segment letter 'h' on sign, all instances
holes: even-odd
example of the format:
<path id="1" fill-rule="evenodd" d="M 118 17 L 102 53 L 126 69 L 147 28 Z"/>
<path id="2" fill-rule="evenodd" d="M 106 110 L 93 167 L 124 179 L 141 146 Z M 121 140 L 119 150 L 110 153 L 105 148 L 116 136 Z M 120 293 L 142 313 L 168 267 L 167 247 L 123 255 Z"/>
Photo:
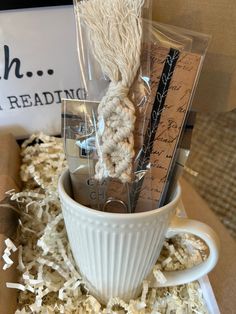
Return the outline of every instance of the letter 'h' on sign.
<path id="1" fill-rule="evenodd" d="M 18 138 L 24 138 L 35 132 L 44 132 L 50 135 L 60 134 L 61 126 L 61 102 L 62 98 L 78 99 L 86 99 L 86 93 L 82 85 L 79 70 L 76 42 L 75 23 L 73 6 L 57 6 L 53 7 L 36 8 L 29 10 L 18 10 L 0 11 L 1 28 L 0 45 L 0 132 L 4 133 L 11 132 Z M 17 29 L 14 25 L 18 25 Z"/>

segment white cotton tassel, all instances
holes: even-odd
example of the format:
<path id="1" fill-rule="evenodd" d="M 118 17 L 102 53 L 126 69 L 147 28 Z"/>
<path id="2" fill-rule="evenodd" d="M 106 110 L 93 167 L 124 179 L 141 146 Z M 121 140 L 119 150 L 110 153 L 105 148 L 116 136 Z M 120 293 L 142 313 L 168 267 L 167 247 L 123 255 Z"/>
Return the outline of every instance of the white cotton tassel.
<path id="1" fill-rule="evenodd" d="M 119 178 L 123 183 L 131 181 L 132 165 L 132 160 L 134 156 L 134 141 L 133 134 L 135 119 L 135 109 L 133 104 L 128 97 L 128 93 L 131 86 L 137 73 L 140 63 L 142 28 L 141 10 L 145 0 L 89 0 L 87 1 L 79 1 L 77 7 L 79 16 L 86 24 L 89 31 L 90 41 L 93 49 L 94 55 L 101 67 L 104 74 L 108 76 L 111 82 L 105 95 L 98 106 L 98 119 L 97 148 L 99 160 L 96 166 L 96 179 L 100 180 L 105 177 Z"/>

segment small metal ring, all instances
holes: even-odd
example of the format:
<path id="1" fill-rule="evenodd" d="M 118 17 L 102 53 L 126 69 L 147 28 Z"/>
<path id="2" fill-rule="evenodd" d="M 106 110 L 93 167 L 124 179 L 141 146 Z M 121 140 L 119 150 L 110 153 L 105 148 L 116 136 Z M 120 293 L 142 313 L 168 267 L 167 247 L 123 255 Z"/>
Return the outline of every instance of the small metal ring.
<path id="1" fill-rule="evenodd" d="M 124 208 L 126 212 L 128 212 L 128 208 L 125 202 L 121 200 L 113 198 L 109 198 L 105 203 L 103 207 L 103 211 L 106 211 L 106 207 L 110 204 L 114 202 L 115 203 L 121 204 Z"/>

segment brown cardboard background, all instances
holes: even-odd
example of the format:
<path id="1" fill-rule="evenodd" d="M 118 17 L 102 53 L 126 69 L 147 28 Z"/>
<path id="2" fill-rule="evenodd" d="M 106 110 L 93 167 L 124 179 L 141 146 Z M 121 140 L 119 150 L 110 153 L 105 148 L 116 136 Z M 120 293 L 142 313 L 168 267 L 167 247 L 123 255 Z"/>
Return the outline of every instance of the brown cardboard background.
<path id="1" fill-rule="evenodd" d="M 5 192 L 14 189 L 18 191 L 20 187 L 20 182 L 19 173 L 21 160 L 20 157 L 20 149 L 16 142 L 14 137 L 10 133 L 5 135 L 0 135 L 0 201 L 2 205 L 6 203 L 6 207 L 0 207 L 0 314 L 10 314 L 15 312 L 17 292 L 15 289 L 10 289 L 6 287 L 6 282 L 17 282 L 17 276 L 16 263 L 11 267 L 5 271 L 2 269 L 4 264 L 2 257 L 5 247 L 5 241 L 7 237 L 13 237 L 15 240 L 16 232 L 16 220 L 11 208 L 7 207 L 8 200 L 6 197 Z M 16 251 L 10 258 L 16 261 L 18 252 Z"/>
<path id="2" fill-rule="evenodd" d="M 212 35 L 212 40 L 209 47 L 203 67 L 203 71 L 200 78 L 193 104 L 193 109 L 200 111 L 228 111 L 236 108 L 236 4 L 235 0 L 181 0 L 168 1 L 164 0 L 155 0 L 153 3 L 153 19 L 157 21 Z"/>
<path id="3" fill-rule="evenodd" d="M 16 252 L 10 257 L 14 262 L 14 263 L 11 267 L 6 270 L 2 270 L 4 263 L 4 262 L 1 257 L 0 262 L 0 313 L 3 314 L 11 314 L 15 312 L 17 305 L 17 298 L 18 290 L 14 289 L 10 289 L 6 287 L 6 282 L 17 282 L 17 275 L 18 277 L 16 266 L 17 268 L 17 256 L 18 252 Z M 0 234 L 0 256 L 2 256 L 2 254 L 5 248 L 4 242 L 7 238 L 2 234 Z"/>

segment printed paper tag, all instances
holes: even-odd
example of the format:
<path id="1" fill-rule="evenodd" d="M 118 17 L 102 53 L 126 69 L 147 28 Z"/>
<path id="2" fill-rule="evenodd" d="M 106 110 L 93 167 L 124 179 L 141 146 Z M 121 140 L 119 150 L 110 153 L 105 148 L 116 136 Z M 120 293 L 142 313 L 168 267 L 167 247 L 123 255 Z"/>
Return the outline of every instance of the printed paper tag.
<path id="1" fill-rule="evenodd" d="M 184 124 L 187 112 L 191 103 L 191 100 L 196 82 L 198 77 L 199 70 L 202 60 L 201 56 L 199 55 L 186 52 L 181 52 L 175 68 L 166 99 L 163 110 L 161 114 L 160 121 L 156 133 L 150 158 L 151 170 L 150 175 L 145 176 L 137 205 L 136 211 L 142 211 L 144 210 L 140 204 L 143 204 L 148 199 L 156 204 L 157 208 L 161 199 L 165 186 L 166 181 L 172 164 L 174 155 L 177 147 Z M 163 66 L 163 60 L 168 54 L 168 49 L 155 46 L 153 46 L 152 53 L 154 61 L 152 68 L 151 79 L 152 92 L 156 94 L 159 79 L 161 74 L 160 67 L 160 62 Z M 146 114 L 147 120 L 146 125 L 148 124 L 152 106 L 148 106 L 150 112 Z M 137 141 L 140 141 L 140 133 L 136 134 Z M 149 100 L 153 105 L 153 93 Z M 151 200 L 150 199 L 150 186 L 151 190 Z"/>

